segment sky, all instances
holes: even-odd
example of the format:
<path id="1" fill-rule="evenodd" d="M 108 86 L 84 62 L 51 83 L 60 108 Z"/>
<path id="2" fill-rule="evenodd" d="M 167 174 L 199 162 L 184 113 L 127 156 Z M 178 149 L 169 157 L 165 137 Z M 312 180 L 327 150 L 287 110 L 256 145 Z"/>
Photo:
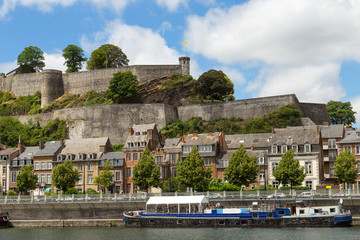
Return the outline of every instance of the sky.
<path id="1" fill-rule="evenodd" d="M 129 64 L 177 64 L 179 56 L 189 56 L 191 60 L 191 75 L 196 79 L 203 73 L 211 69 L 222 70 L 234 82 L 235 99 L 242 99 L 295 93 L 301 102 L 326 103 L 330 100 L 341 101 L 350 101 L 357 114 L 357 122 L 360 123 L 360 92 L 358 87 L 360 72 L 360 0 L 187 0 L 0 0 L 0 72 L 7 73 L 17 67 L 17 57 L 27 46 L 37 46 L 44 52 L 46 69 L 57 69 L 65 71 L 62 49 L 71 43 L 80 46 L 88 59 L 92 51 L 104 44 L 109 43 L 120 47 L 130 60 Z"/>

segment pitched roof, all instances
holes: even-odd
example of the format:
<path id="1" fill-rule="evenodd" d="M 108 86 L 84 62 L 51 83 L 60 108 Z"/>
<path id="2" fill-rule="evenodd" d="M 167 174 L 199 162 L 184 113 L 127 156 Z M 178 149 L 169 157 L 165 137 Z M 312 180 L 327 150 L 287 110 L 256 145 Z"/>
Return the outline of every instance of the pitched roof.
<path id="1" fill-rule="evenodd" d="M 349 131 L 345 132 L 347 133 L 345 137 L 345 138 L 340 141 L 336 142 L 340 144 L 353 143 L 360 143 L 360 130 L 355 130 L 357 131 Z"/>
<path id="2" fill-rule="evenodd" d="M 245 148 L 256 147 L 263 147 L 270 146 L 270 141 L 267 139 L 270 139 L 272 135 L 271 133 L 261 133 L 257 134 L 241 134 L 229 135 L 225 135 L 225 140 L 229 149 L 238 149 L 241 143 Z"/>
<path id="3" fill-rule="evenodd" d="M 108 137 L 102 137 L 100 138 L 94 138 L 74 139 L 68 139 L 64 141 L 64 147 L 61 151 L 61 154 L 65 155 L 69 154 L 86 153 L 84 154 L 93 153 L 100 153 L 100 147 L 101 145 L 105 145 L 109 139 Z"/>
<path id="4" fill-rule="evenodd" d="M 165 149 L 178 148 L 180 140 L 180 138 L 168 138 L 170 139 L 165 139 L 165 144 L 163 148 Z"/>
<path id="5" fill-rule="evenodd" d="M 146 131 L 151 129 L 151 130 L 155 128 L 155 123 L 151 123 L 153 124 L 145 124 L 137 125 L 133 125 L 132 130 L 133 128 L 134 134 L 128 136 L 126 142 L 126 143 L 131 142 L 147 142 L 148 138 L 148 137 L 147 133 L 146 135 L 141 134 L 144 132 L 148 132 Z M 135 133 L 138 132 L 140 133 L 140 135 L 136 135 Z M 128 146 L 125 144 L 124 148 L 126 148 Z"/>
<path id="6" fill-rule="evenodd" d="M 344 124 L 334 124 L 336 125 L 322 126 L 321 127 L 321 134 L 322 138 L 338 138 L 343 137 L 344 129 Z"/>
<path id="7" fill-rule="evenodd" d="M 221 135 L 221 133 L 219 132 L 214 132 L 216 133 L 212 133 L 209 135 L 208 133 L 200 134 L 189 134 L 184 138 L 184 142 L 180 144 L 182 145 L 200 145 L 213 144 L 217 142 L 217 138 L 216 137 Z"/>
<path id="8" fill-rule="evenodd" d="M 307 143 L 312 144 L 319 144 L 320 139 L 320 135 L 318 133 L 318 127 L 316 126 L 300 126 L 298 127 L 289 127 L 280 129 L 276 129 L 274 130 L 274 134 L 272 135 L 271 144 L 281 145 L 286 144 L 286 145 L 299 144 L 303 144 Z"/>
<path id="9" fill-rule="evenodd" d="M 18 149 L 16 148 L 6 148 L 8 149 L 0 150 L 0 155 L 10 155 L 18 151 Z"/>
<path id="10" fill-rule="evenodd" d="M 36 145 L 35 147 L 25 147 L 23 152 L 17 157 L 14 159 L 32 159 L 33 157 L 39 149 Z"/>
<path id="11" fill-rule="evenodd" d="M 58 151 L 61 146 L 60 141 L 49 141 L 44 144 L 44 148 L 43 149 L 39 149 L 34 155 L 35 156 L 46 156 L 53 155 Z"/>
<path id="12" fill-rule="evenodd" d="M 108 160 L 119 159 L 123 159 L 123 152 L 107 152 L 109 153 L 105 153 L 100 159 L 101 160 Z"/>

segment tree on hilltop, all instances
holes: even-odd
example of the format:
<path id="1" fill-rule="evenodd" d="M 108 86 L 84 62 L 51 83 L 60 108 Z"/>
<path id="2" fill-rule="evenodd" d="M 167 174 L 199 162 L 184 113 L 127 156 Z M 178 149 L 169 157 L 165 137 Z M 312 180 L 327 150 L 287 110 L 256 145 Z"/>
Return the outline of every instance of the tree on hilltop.
<path id="1" fill-rule="evenodd" d="M 213 101 L 215 100 L 220 101 L 233 100 L 235 99 L 233 95 L 234 93 L 234 85 L 227 75 L 221 71 L 214 70 L 212 69 L 202 74 L 198 79 L 195 84 L 195 91 L 199 94 L 205 99 L 210 99 Z"/>
<path id="2" fill-rule="evenodd" d="M 26 47 L 18 56 L 17 63 L 19 66 L 19 72 L 22 73 L 38 72 L 44 68 L 42 67 L 45 67 L 44 59 L 44 55 L 43 51 L 39 48 L 35 46 L 28 46 L 30 47 Z"/>
<path id="3" fill-rule="evenodd" d="M 350 102 L 333 101 L 329 101 L 326 106 L 327 111 L 330 117 L 330 123 L 333 124 L 344 124 L 351 125 L 351 124 L 356 122 L 356 120 L 355 116 L 356 112 L 352 110 L 352 107 Z"/>
<path id="4" fill-rule="evenodd" d="M 106 44 L 101 46 L 97 49 L 92 52 L 91 55 L 90 59 L 87 63 L 87 68 L 90 70 L 108 68 L 115 68 L 128 65 L 129 61 L 127 57 L 120 48 L 114 45 L 110 44 Z"/>
<path id="5" fill-rule="evenodd" d="M 65 62 L 64 64 L 67 68 L 66 72 L 68 73 L 71 72 L 78 72 L 82 67 L 82 63 L 88 60 L 84 57 L 84 53 L 83 49 L 75 45 L 68 45 L 64 50 L 63 48 L 63 52 L 62 56 L 65 58 Z"/>
<path id="6" fill-rule="evenodd" d="M 114 76 L 110 81 L 110 83 L 108 89 L 106 93 L 107 98 L 112 100 L 115 104 L 133 102 L 138 102 L 139 100 L 137 90 L 138 92 L 138 83 L 137 76 L 132 74 L 131 72 L 127 72 L 123 73 L 119 72 L 120 73 L 116 73 L 112 76 Z"/>

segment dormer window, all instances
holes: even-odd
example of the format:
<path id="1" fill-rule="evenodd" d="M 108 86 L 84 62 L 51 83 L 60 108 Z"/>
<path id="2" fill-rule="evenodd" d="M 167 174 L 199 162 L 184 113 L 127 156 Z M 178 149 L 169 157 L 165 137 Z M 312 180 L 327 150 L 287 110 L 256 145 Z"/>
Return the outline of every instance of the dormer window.
<path id="1" fill-rule="evenodd" d="M 306 153 L 310 153 L 311 151 L 311 145 L 309 144 L 305 144 L 305 151 Z"/>
<path id="2" fill-rule="evenodd" d="M 147 135 L 147 133 L 148 132 L 144 131 L 143 130 L 142 135 Z"/>
<path id="3" fill-rule="evenodd" d="M 273 145 L 272 149 L 272 153 L 275 154 L 277 153 L 277 146 L 275 145 Z"/>
<path id="4" fill-rule="evenodd" d="M 140 136 L 140 132 L 135 132 L 135 136 Z"/>
<path id="5" fill-rule="evenodd" d="M 79 154 L 78 156 L 79 160 L 82 160 L 82 154 Z"/>
<path id="6" fill-rule="evenodd" d="M 146 142 L 141 142 L 141 146 L 144 147 L 146 146 Z"/>
<path id="7" fill-rule="evenodd" d="M 264 164 L 264 157 L 258 157 L 258 160 L 259 164 Z"/>
<path id="8" fill-rule="evenodd" d="M 89 154 L 89 159 L 93 159 L 93 154 Z"/>
<path id="9" fill-rule="evenodd" d="M 292 148 L 295 154 L 298 150 L 298 146 L 297 145 L 293 145 Z"/>
<path id="10" fill-rule="evenodd" d="M 93 153 L 93 159 L 96 159 L 97 158 L 97 154 L 95 153 Z"/>
<path id="11" fill-rule="evenodd" d="M 129 146 L 127 147 L 131 147 L 131 143 L 126 144 Z"/>
<path id="12" fill-rule="evenodd" d="M 284 154 L 287 150 L 287 145 L 282 145 L 281 148 L 281 152 Z"/>

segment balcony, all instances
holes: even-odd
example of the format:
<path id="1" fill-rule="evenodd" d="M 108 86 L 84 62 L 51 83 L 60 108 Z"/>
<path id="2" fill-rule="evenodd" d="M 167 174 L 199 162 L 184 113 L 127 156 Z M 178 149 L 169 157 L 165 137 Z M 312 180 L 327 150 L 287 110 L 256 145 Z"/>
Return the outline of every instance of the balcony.
<path id="1" fill-rule="evenodd" d="M 329 162 L 329 157 L 324 157 L 324 162 Z"/>

